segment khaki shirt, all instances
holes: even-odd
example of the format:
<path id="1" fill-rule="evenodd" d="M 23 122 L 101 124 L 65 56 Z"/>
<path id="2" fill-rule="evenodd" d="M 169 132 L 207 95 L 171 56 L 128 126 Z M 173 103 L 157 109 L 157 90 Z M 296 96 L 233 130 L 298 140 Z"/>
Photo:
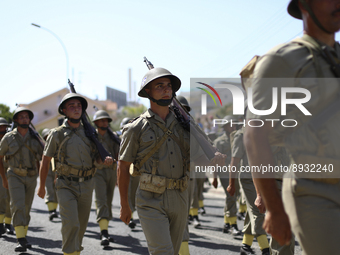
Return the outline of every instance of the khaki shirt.
<path id="1" fill-rule="evenodd" d="M 113 158 L 117 159 L 117 156 L 119 152 L 119 145 L 111 139 L 110 135 L 107 133 L 110 131 L 106 131 L 103 137 L 97 130 L 98 138 L 99 141 L 107 151 L 111 153 L 112 157 Z M 117 163 L 118 162 L 115 162 L 111 165 L 113 166 L 108 167 L 103 165 L 102 169 L 103 168 L 105 168 L 116 169 Z"/>
<path id="2" fill-rule="evenodd" d="M 78 128 L 74 129 L 69 126 L 68 122 L 64 122 L 62 126 L 52 129 L 48 136 L 44 150 L 44 155 L 50 157 L 55 157 L 60 162 L 61 158 L 57 158 L 60 146 L 64 139 L 68 136 L 70 137 L 64 144 L 61 149 L 60 157 L 63 155 L 62 151 L 64 151 L 65 158 L 63 163 L 77 169 L 88 170 L 93 168 L 93 161 L 97 154 L 95 145 L 89 140 L 85 134 L 84 126 L 81 124 Z"/>
<path id="3" fill-rule="evenodd" d="M 8 156 L 9 158 L 8 164 L 10 168 L 19 168 L 32 169 L 38 168 L 36 162 L 42 159 L 41 158 L 43 149 L 37 140 L 31 135 L 29 130 L 24 137 L 17 131 L 17 127 L 14 130 L 5 134 L 0 143 L 0 156 Z M 31 148 L 33 152 L 30 151 L 25 145 Z"/>
<path id="4" fill-rule="evenodd" d="M 290 42 L 286 44 L 275 47 L 263 56 L 260 59 L 256 65 L 252 82 L 253 96 L 253 104 L 255 109 L 262 110 L 270 109 L 272 105 L 272 88 L 277 87 L 279 91 L 283 87 L 301 87 L 309 90 L 311 94 L 311 98 L 308 102 L 303 104 L 314 117 L 332 102 L 339 99 L 340 89 L 340 84 L 339 79 L 335 79 L 329 65 L 319 52 L 315 51 L 315 59 L 313 60 L 312 56 L 307 48 L 299 44 Z M 308 124 L 312 117 L 306 116 L 294 105 L 287 105 L 287 112 L 286 116 L 281 116 L 281 110 L 279 103 L 277 110 L 270 115 L 262 116 L 251 113 L 248 108 L 247 119 L 296 119 L 299 125 L 295 128 L 284 128 L 280 123 L 276 124 L 274 129 L 269 136 L 270 144 L 275 145 L 284 146 L 295 159 L 300 155 L 319 156 L 325 158 L 340 159 L 340 112 L 338 112 L 329 120 L 322 127 L 316 134 L 309 129 Z M 340 57 L 340 46 L 337 42 L 334 49 L 328 46 L 331 52 L 334 57 Z M 322 46 L 323 45 L 307 35 L 303 35 L 302 39 L 312 40 Z M 318 150 L 322 143 L 324 147 L 324 154 L 318 155 Z M 324 79 L 317 79 L 317 70 L 321 70 Z M 301 97 L 301 93 L 294 93 L 290 96 L 296 98 Z M 320 69 L 316 69 L 318 65 Z"/>
<path id="5" fill-rule="evenodd" d="M 171 131 L 181 142 L 188 155 L 190 155 L 190 139 L 189 132 L 185 131 L 176 119 L 174 114 L 170 112 L 164 121 L 150 109 L 149 109 L 137 119 L 130 123 L 124 126 L 121 145 L 119 155 L 119 160 L 130 162 L 135 164 L 141 161 L 144 156 L 158 143 L 155 141 L 163 136 L 163 130 L 153 123 L 159 122 L 168 128 L 174 120 L 176 123 Z M 154 160 L 158 160 L 157 170 L 156 174 L 164 177 L 176 179 L 183 177 L 184 173 L 183 166 L 183 160 L 181 150 L 178 144 L 170 137 L 168 137 L 156 153 L 147 160 L 145 164 L 141 167 L 140 171 L 151 173 Z M 196 152 L 200 149 L 196 146 L 196 148 L 192 148 L 192 153 L 197 157 L 201 156 L 201 154 Z"/>

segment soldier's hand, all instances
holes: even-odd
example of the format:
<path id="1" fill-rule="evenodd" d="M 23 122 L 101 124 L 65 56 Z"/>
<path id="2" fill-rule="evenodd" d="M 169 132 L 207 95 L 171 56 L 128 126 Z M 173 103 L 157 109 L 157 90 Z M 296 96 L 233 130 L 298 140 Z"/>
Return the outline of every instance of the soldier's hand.
<path id="1" fill-rule="evenodd" d="M 131 210 L 129 206 L 125 206 L 125 207 L 122 206 L 120 210 L 120 219 L 126 224 L 128 224 L 130 222 L 131 218 Z"/>
<path id="2" fill-rule="evenodd" d="M 229 184 L 227 188 L 228 193 L 232 196 L 234 196 L 236 190 L 234 185 Z"/>
<path id="3" fill-rule="evenodd" d="M 212 165 L 217 165 L 224 166 L 225 164 L 225 160 L 227 157 L 227 155 L 223 154 L 219 153 L 221 152 L 216 152 L 214 157 L 211 161 Z"/>
<path id="4" fill-rule="evenodd" d="M 2 184 L 4 188 L 8 189 L 8 183 L 7 178 L 2 178 Z"/>
<path id="5" fill-rule="evenodd" d="M 260 195 L 257 195 L 257 197 L 254 204 L 255 204 L 255 206 L 259 209 L 260 213 L 265 213 L 266 211 L 266 210 L 263 199 L 262 198 Z"/>
<path id="6" fill-rule="evenodd" d="M 102 163 L 105 165 L 109 166 L 113 164 L 113 160 L 112 157 L 108 156 L 104 159 L 106 160 Z"/>
<path id="7" fill-rule="evenodd" d="M 289 221 L 288 217 L 284 211 L 272 213 L 268 211 L 266 214 L 264 223 L 263 224 L 263 228 L 267 233 L 271 234 L 274 239 L 282 246 L 283 245 L 288 245 L 290 244 L 291 234 L 291 230 Z"/>
<path id="8" fill-rule="evenodd" d="M 38 191 L 37 194 L 40 198 L 44 198 L 46 193 L 45 189 L 46 188 L 39 185 Z"/>
<path id="9" fill-rule="evenodd" d="M 218 187 L 218 183 L 217 178 L 214 178 L 213 182 L 212 183 L 213 187 L 216 189 Z"/>

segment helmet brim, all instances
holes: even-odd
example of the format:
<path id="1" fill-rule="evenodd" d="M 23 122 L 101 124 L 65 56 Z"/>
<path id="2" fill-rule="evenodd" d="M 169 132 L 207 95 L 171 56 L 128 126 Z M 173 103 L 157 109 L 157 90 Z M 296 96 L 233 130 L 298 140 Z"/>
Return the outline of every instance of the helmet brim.
<path id="1" fill-rule="evenodd" d="M 288 6 L 287 10 L 289 14 L 293 17 L 297 19 L 302 19 L 302 16 L 301 11 L 298 5 L 298 0 L 291 0 Z"/>
<path id="2" fill-rule="evenodd" d="M 173 93 L 175 93 L 179 90 L 181 86 L 181 82 L 179 78 L 177 76 L 173 75 L 163 75 L 156 77 L 149 81 L 148 84 L 149 84 L 153 81 L 159 78 L 168 78 L 172 81 L 171 82 Z M 143 89 L 139 91 L 138 96 L 141 97 L 147 98 L 149 97 L 146 91 L 144 86 Z"/>

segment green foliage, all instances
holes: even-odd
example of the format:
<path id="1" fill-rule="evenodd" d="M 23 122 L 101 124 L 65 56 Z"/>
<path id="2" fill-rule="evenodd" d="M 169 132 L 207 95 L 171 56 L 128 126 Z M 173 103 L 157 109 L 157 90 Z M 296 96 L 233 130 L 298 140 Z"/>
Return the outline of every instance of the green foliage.
<path id="1" fill-rule="evenodd" d="M 125 106 L 120 113 L 117 114 L 117 118 L 115 118 L 111 124 L 112 129 L 115 130 L 120 130 L 120 124 L 123 119 L 123 118 L 127 117 L 132 118 L 132 119 L 137 117 L 141 114 L 145 112 L 147 109 L 143 104 L 136 106 Z"/>
<path id="2" fill-rule="evenodd" d="M 11 123 L 12 121 L 13 116 L 13 112 L 10 112 L 10 107 L 4 104 L 0 104 L 0 117 L 6 118 L 5 119 L 9 122 L 7 123 Z"/>
<path id="3" fill-rule="evenodd" d="M 213 114 L 216 116 L 221 119 L 225 117 L 227 115 L 232 115 L 232 105 L 231 103 L 229 104 L 224 106 L 220 108 L 218 108 L 218 110 Z"/>

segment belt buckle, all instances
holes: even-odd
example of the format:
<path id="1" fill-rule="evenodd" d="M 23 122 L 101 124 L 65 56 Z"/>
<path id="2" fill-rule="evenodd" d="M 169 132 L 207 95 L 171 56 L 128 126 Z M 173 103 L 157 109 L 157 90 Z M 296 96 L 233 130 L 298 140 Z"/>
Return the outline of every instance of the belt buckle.
<path id="1" fill-rule="evenodd" d="M 84 177 L 80 177 L 78 181 L 81 182 L 83 182 L 84 181 Z"/>

